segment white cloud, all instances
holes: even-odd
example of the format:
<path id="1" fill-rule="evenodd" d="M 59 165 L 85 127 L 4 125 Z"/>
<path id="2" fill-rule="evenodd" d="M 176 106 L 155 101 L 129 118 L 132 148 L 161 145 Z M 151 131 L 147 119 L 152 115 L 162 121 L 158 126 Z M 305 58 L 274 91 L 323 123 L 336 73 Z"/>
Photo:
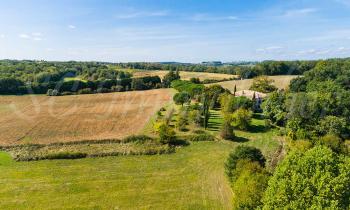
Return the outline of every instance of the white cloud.
<path id="1" fill-rule="evenodd" d="M 68 25 L 68 28 L 71 29 L 76 29 L 76 26 L 72 25 Z"/>
<path id="2" fill-rule="evenodd" d="M 190 19 L 194 21 L 217 21 L 232 20 L 236 20 L 239 18 L 235 16 L 211 16 L 207 14 L 196 14 L 194 15 L 193 15 Z"/>
<path id="3" fill-rule="evenodd" d="M 169 13 L 166 11 L 154 11 L 152 12 L 136 12 L 124 14 L 117 15 L 116 18 L 121 19 L 130 19 L 137 18 L 154 17 L 161 17 L 168 16 Z"/>
<path id="4" fill-rule="evenodd" d="M 2 39 L 6 37 L 4 34 L 0 34 L 0 39 Z"/>
<path id="5" fill-rule="evenodd" d="M 268 47 L 256 49 L 256 52 L 259 53 L 281 53 L 283 48 L 284 47 L 278 46 L 270 46 Z"/>
<path id="6" fill-rule="evenodd" d="M 31 37 L 27 34 L 19 34 L 19 37 L 23 39 L 28 39 Z"/>
<path id="7" fill-rule="evenodd" d="M 38 32 L 34 32 L 33 31 L 32 36 L 36 36 L 37 37 L 42 36 L 42 33 Z"/>
<path id="8" fill-rule="evenodd" d="M 305 8 L 303 9 L 289 10 L 285 12 L 283 16 L 285 17 L 292 18 L 308 15 L 314 13 L 318 11 L 317 9 L 313 8 Z"/>
<path id="9" fill-rule="evenodd" d="M 34 32 L 32 33 L 31 34 L 31 35 L 25 33 L 21 34 L 19 34 L 19 38 L 25 39 L 29 39 L 35 41 L 39 41 L 43 40 L 42 35 L 42 33 L 38 32 Z"/>

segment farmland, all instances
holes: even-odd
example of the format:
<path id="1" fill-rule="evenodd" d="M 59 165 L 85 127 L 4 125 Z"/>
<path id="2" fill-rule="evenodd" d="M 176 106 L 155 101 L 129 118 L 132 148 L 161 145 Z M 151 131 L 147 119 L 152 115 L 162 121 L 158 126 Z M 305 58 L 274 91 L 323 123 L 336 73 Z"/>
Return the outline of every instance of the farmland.
<path id="1" fill-rule="evenodd" d="M 253 82 L 253 79 L 246 79 L 242 80 L 238 80 L 226 81 L 217 83 L 215 83 L 220 85 L 224 88 L 229 89 L 232 93 L 236 84 L 237 91 L 244 90 L 248 90 L 251 86 Z M 269 79 L 275 80 L 273 84 L 278 88 L 281 89 L 286 89 L 289 85 L 291 80 L 299 76 L 291 75 L 287 75 L 285 76 L 269 76 Z"/>
<path id="2" fill-rule="evenodd" d="M 156 111 L 171 100 L 172 96 L 172 91 L 168 89 L 160 89 L 162 90 L 139 91 L 103 94 L 65 96 L 59 97 L 35 96 L 31 95 L 27 96 L 0 96 L 0 145 L 8 145 L 30 143 L 36 143 L 45 144 L 55 142 L 64 142 L 84 140 L 95 140 L 113 138 L 122 138 L 134 134 L 140 133 L 145 125 Z"/>
<path id="3" fill-rule="evenodd" d="M 198 78 L 202 81 L 207 80 L 218 80 L 218 81 L 231 79 L 237 76 L 233 75 L 225 74 L 214 73 L 198 72 L 194 72 L 180 71 L 180 76 L 182 80 L 189 80 L 192 78 Z M 133 72 L 133 76 L 136 77 L 154 76 L 158 76 L 161 78 L 162 78 L 170 71 L 153 71 L 137 70 Z"/>

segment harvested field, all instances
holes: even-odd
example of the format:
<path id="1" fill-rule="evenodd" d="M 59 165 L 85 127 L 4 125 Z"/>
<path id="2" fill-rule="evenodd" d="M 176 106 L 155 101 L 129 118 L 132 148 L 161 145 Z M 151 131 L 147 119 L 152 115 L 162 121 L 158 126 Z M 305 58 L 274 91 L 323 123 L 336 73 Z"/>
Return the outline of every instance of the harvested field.
<path id="1" fill-rule="evenodd" d="M 65 142 L 85 140 L 94 140 L 120 138 L 134 134 L 140 133 L 153 114 L 172 99 L 172 91 L 169 89 L 158 89 L 160 90 L 140 91 L 117 93 L 50 97 L 42 95 L 20 96 L 0 96 L 0 145 L 10 145 L 30 143 L 45 144 L 55 142 Z"/>
<path id="2" fill-rule="evenodd" d="M 207 79 L 210 80 L 217 80 L 219 81 L 231 79 L 238 76 L 234 75 L 224 74 L 215 73 L 197 72 L 193 72 L 181 71 L 180 74 L 181 79 L 184 80 L 189 80 L 192 78 L 198 78 L 202 81 Z M 133 76 L 136 77 L 154 76 L 158 76 L 162 79 L 169 71 L 139 71 L 141 70 L 133 72 Z"/>
<path id="3" fill-rule="evenodd" d="M 249 90 L 253 82 L 253 79 L 246 79 L 244 80 L 235 80 L 222 82 L 216 83 L 214 84 L 218 84 L 220 85 L 224 88 L 228 89 L 232 92 L 234 91 L 234 87 L 236 84 L 237 90 L 237 91 L 244 90 Z M 267 76 L 271 79 L 274 80 L 274 84 L 277 88 L 282 89 L 286 89 L 289 85 L 291 80 L 297 77 L 299 77 L 295 75 L 285 75 L 281 76 Z M 209 86 L 212 85 L 211 83 Z"/>

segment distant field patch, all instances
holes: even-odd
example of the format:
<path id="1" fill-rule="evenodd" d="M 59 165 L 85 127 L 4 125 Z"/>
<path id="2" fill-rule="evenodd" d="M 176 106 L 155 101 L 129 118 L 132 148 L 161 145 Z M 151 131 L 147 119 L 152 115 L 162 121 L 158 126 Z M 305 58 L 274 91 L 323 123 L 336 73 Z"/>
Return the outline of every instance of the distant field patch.
<path id="1" fill-rule="evenodd" d="M 160 90 L 141 91 L 137 91 L 118 93 L 50 97 L 42 95 L 12 96 L 0 96 L 0 145 L 9 145 L 31 143 L 45 144 L 55 142 L 65 142 L 85 140 L 93 140 L 121 138 L 134 134 L 140 133 L 153 114 L 172 99 L 172 91 L 169 89 L 158 89 Z"/>
<path id="2" fill-rule="evenodd" d="M 202 81 L 206 80 L 218 80 L 218 81 L 231 79 L 237 76 L 235 75 L 224 74 L 216 73 L 197 72 L 193 72 L 181 71 L 180 74 L 181 79 L 184 80 L 189 80 L 192 78 L 198 78 Z M 158 77 L 162 78 L 170 71 L 150 71 L 142 70 L 144 71 L 138 70 L 132 73 L 134 77 L 154 76 L 160 76 Z"/>
<path id="3" fill-rule="evenodd" d="M 253 82 L 253 79 L 246 79 L 242 80 L 237 80 L 227 81 L 216 83 L 214 84 L 218 84 L 220 85 L 224 88 L 229 89 L 232 93 L 234 90 L 235 84 L 236 86 L 238 91 L 243 90 L 248 90 L 251 86 Z M 277 88 L 282 89 L 286 89 L 289 85 L 291 80 L 297 77 L 299 77 L 295 75 L 285 75 L 281 76 L 269 76 L 270 79 L 274 80 L 274 84 Z"/>

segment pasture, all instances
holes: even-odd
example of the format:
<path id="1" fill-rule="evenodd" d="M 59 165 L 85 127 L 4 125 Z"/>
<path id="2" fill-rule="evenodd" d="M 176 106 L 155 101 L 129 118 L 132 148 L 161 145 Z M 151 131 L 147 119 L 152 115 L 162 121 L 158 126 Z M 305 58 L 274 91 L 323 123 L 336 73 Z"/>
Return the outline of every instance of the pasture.
<path id="1" fill-rule="evenodd" d="M 31 143 L 45 144 L 55 142 L 65 142 L 85 140 L 93 140 L 121 138 L 131 135 L 140 133 L 154 113 L 167 103 L 172 100 L 172 90 L 168 89 L 161 89 L 157 90 L 124 92 L 122 93 L 116 93 L 51 97 L 40 95 L 12 96 L 0 96 L 0 145 L 9 145 Z"/>
<path id="2" fill-rule="evenodd" d="M 237 91 L 244 90 L 249 90 L 253 82 L 253 79 L 245 79 L 243 80 L 237 80 L 227 81 L 215 83 L 220 85 L 224 88 L 229 89 L 232 93 L 234 90 L 234 88 L 236 84 L 237 90 Z M 295 75 L 283 75 L 279 76 L 268 76 L 268 78 L 274 80 L 274 83 L 273 83 L 277 88 L 282 89 L 286 89 L 289 85 L 291 80 L 297 77 L 299 77 Z M 213 84 L 208 84 L 208 86 L 212 85 Z"/>
<path id="3" fill-rule="evenodd" d="M 194 72 L 180 71 L 180 76 L 182 80 L 189 80 L 192 78 L 198 78 L 202 81 L 206 80 L 215 80 L 219 81 L 224 80 L 228 80 L 233 78 L 237 76 L 235 75 L 224 74 L 216 73 L 196 72 Z M 141 70 L 137 70 L 133 72 L 133 76 L 136 77 L 154 76 L 158 76 L 161 78 L 162 78 L 170 71 L 151 71 Z"/>

